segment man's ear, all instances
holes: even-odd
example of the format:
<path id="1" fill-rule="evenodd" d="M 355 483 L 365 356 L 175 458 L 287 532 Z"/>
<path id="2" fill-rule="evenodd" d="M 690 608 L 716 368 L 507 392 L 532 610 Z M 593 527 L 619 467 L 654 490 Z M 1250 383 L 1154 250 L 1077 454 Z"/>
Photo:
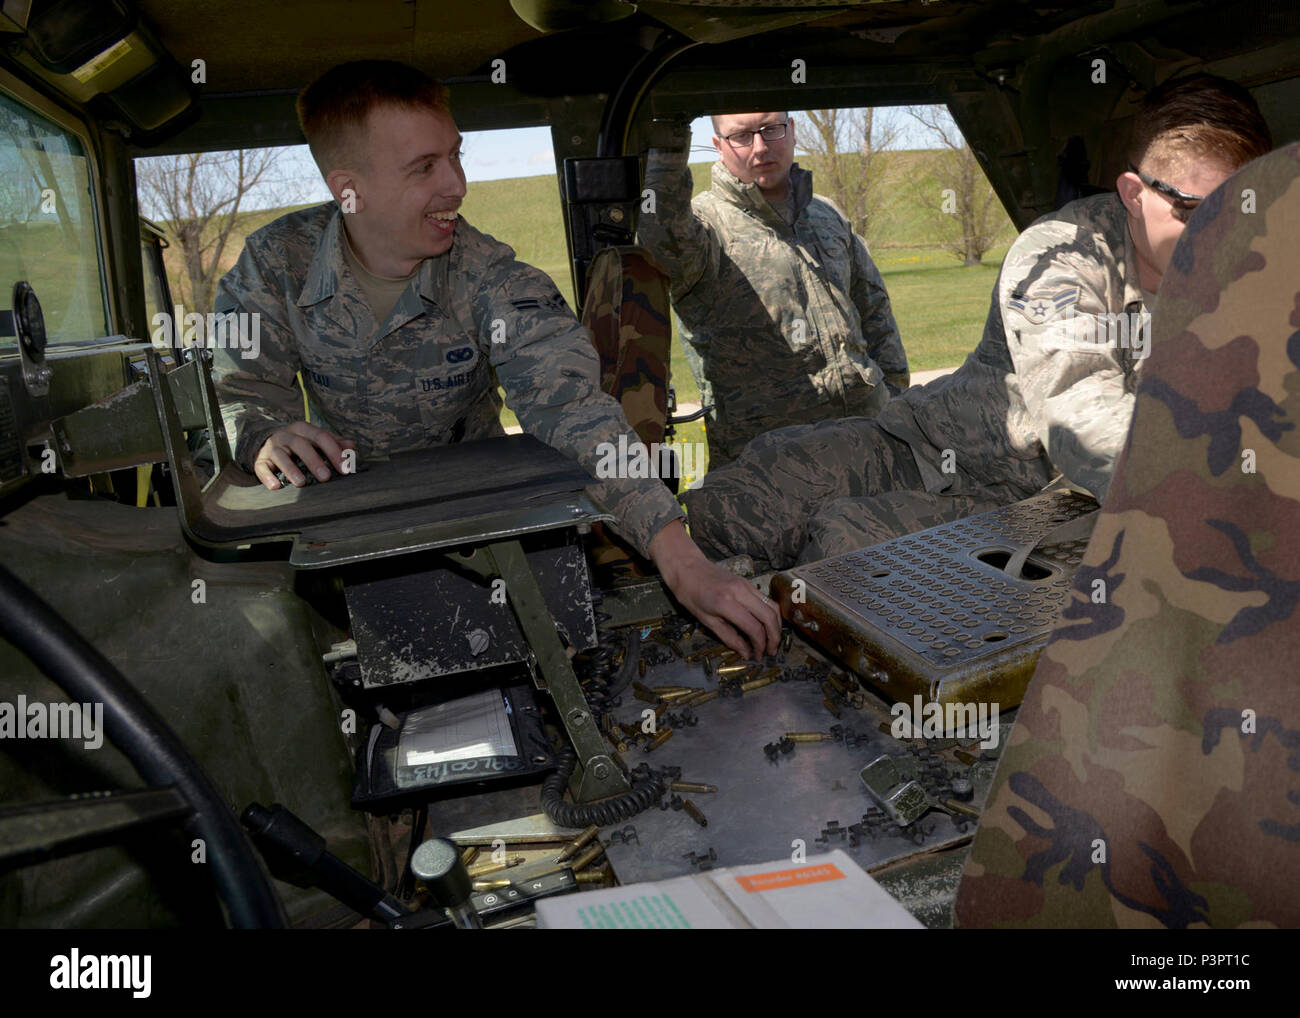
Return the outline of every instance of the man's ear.
<path id="1" fill-rule="evenodd" d="M 1142 205 L 1144 186 L 1137 174 L 1127 171 L 1120 174 L 1116 180 L 1116 187 L 1121 200 L 1128 213 L 1136 218 L 1142 218 Z"/>
<path id="2" fill-rule="evenodd" d="M 720 156 L 722 153 L 722 141 L 716 134 L 712 138 L 712 143 Z"/>
<path id="3" fill-rule="evenodd" d="M 355 171 L 344 169 L 334 169 L 325 177 L 325 181 L 335 199 L 339 202 L 345 211 L 356 212 L 364 209 L 364 201 Z"/>

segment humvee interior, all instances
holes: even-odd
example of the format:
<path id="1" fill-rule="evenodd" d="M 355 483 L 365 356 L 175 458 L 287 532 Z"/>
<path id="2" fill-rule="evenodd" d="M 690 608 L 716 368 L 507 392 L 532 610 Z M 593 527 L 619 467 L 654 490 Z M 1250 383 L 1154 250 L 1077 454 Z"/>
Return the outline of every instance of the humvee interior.
<path id="1" fill-rule="evenodd" d="M 155 316 L 172 308 L 157 227 L 140 218 L 134 158 L 301 143 L 294 96 L 328 66 L 360 58 L 401 59 L 447 82 L 461 131 L 549 126 L 578 311 L 597 282 L 616 294 L 600 255 L 632 245 L 644 154 L 656 121 L 746 110 L 946 104 L 1018 229 L 1123 171 L 1128 124 L 1144 92 L 1176 72 L 1202 70 L 1241 82 L 1254 94 L 1279 144 L 1300 138 L 1300 12 L 1269 2 L 918 0 L 852 3 L 697 0 L 483 0 L 477 4 L 122 0 L 4 0 L 0 19 L 0 441 L 0 700 L 104 705 L 102 729 L 78 713 L 81 739 L 0 739 L 0 925 L 25 927 L 526 924 L 536 898 L 789 857 L 792 838 L 847 852 L 928 925 L 949 925 L 952 894 L 998 755 L 975 738 L 899 746 L 887 730 L 895 698 L 1018 700 L 1085 538 L 1049 534 L 1089 508 L 1069 493 L 987 523 L 864 554 L 864 575 L 959 591 L 967 568 L 1003 576 L 1008 601 L 1043 595 L 1020 630 L 981 629 L 982 658 L 963 671 L 890 636 L 912 624 L 883 605 L 866 629 L 838 604 L 862 578 L 812 565 L 774 584 L 791 624 L 778 659 L 747 666 L 683 614 L 654 576 L 592 573 L 583 548 L 607 514 L 584 494 L 585 472 L 527 436 L 438 448 L 376 462 L 329 485 L 269 492 L 232 463 L 204 350 L 153 339 Z M 898 781 L 924 790 L 927 813 L 901 824 L 895 796 L 857 774 L 888 753 Z M 621 376 L 616 346 L 603 350 L 611 392 Z M 791 590 L 804 582 L 821 592 L 802 613 Z"/>

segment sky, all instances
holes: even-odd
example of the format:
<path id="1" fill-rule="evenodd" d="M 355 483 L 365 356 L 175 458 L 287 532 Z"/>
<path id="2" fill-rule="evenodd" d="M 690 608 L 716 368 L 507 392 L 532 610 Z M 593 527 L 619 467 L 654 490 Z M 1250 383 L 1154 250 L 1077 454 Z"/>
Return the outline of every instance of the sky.
<path id="1" fill-rule="evenodd" d="M 469 182 L 533 176 L 555 172 L 549 127 L 466 132 L 463 164 Z M 305 145 L 288 147 L 282 166 L 282 174 L 292 195 L 287 204 L 303 204 L 330 200 L 330 195 Z M 898 138 L 893 147 L 907 149 L 936 147 L 934 139 L 899 110 L 877 111 L 898 126 Z M 710 118 L 702 117 L 692 122 L 692 162 L 712 161 L 715 156 Z M 285 204 L 282 198 L 270 199 L 254 191 L 241 206 L 250 210 Z M 159 219 L 159 210 L 145 208 L 144 215 Z"/>

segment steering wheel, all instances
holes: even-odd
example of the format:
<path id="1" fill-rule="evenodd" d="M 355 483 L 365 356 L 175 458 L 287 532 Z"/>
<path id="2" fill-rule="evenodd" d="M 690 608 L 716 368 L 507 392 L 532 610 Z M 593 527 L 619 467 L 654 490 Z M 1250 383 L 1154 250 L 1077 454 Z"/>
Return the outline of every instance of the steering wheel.
<path id="1" fill-rule="evenodd" d="M 0 634 L 30 658 L 41 671 L 64 690 L 73 702 L 103 702 L 105 735 L 120 749 L 151 788 L 175 787 L 187 808 L 141 817 L 136 823 L 147 822 L 161 815 L 183 815 L 186 828 L 205 842 L 215 889 L 234 928 L 281 928 L 287 925 L 283 910 L 270 882 L 246 836 L 209 777 L 169 725 L 130 682 L 105 657 L 50 606 L 5 567 L 0 564 Z M 23 816 L 65 808 L 61 801 L 44 807 L 23 807 Z M 110 830 L 120 834 L 135 824 L 113 823 Z"/>

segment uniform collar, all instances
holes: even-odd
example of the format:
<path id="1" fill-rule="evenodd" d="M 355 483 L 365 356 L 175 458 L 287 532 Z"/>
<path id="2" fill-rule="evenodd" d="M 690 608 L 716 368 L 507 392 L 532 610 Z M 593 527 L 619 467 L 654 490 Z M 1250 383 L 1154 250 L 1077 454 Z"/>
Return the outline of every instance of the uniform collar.
<path id="1" fill-rule="evenodd" d="M 742 182 L 729 171 L 720 159 L 713 164 L 712 171 L 713 189 L 725 200 L 773 224 L 787 225 L 763 195 L 756 184 Z M 791 168 L 789 178 L 794 217 L 795 222 L 812 199 L 812 173 L 794 163 Z"/>
<path id="2" fill-rule="evenodd" d="M 342 273 L 343 258 L 342 247 L 342 211 L 336 204 L 318 243 L 309 266 L 304 284 L 296 302 L 299 307 L 311 306 L 332 297 L 337 290 Z"/>
<path id="3" fill-rule="evenodd" d="M 296 303 L 300 307 L 307 307 L 332 298 L 338 292 L 342 276 L 344 235 L 341 209 L 336 205 L 315 249 L 303 286 Z M 445 256 L 424 259 L 417 278 L 419 295 L 445 308 L 445 297 L 450 263 L 462 242 L 462 238 L 458 236 L 451 249 Z M 404 312 L 414 317 L 412 308 L 404 308 Z M 399 299 L 399 307 L 403 307 L 403 301 Z"/>

